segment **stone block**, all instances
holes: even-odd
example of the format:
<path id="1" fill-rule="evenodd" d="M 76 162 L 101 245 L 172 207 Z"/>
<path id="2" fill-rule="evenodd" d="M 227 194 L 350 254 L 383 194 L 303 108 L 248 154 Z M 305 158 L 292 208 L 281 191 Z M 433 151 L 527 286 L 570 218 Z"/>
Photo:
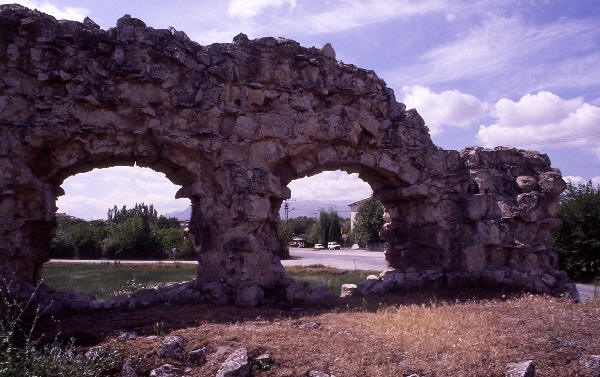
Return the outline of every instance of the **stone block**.
<path id="1" fill-rule="evenodd" d="M 184 342 L 183 338 L 179 336 L 166 336 L 162 341 L 157 348 L 157 353 L 160 358 L 168 358 L 178 360 L 183 360 L 183 356 L 185 351 Z"/>
<path id="2" fill-rule="evenodd" d="M 353 296 L 357 293 L 358 289 L 357 285 L 355 284 L 342 284 L 340 297 L 343 298 L 351 297 Z"/>
<path id="3" fill-rule="evenodd" d="M 578 363 L 582 370 L 582 377 L 600 377 L 600 355 L 584 355 L 579 358 Z"/>
<path id="4" fill-rule="evenodd" d="M 264 302 L 264 290 L 258 286 L 254 285 L 251 286 L 243 287 L 238 290 L 236 301 L 236 305 L 245 306 L 258 306 Z"/>
<path id="5" fill-rule="evenodd" d="M 529 176 L 520 176 L 516 178 L 516 182 L 519 189 L 522 193 L 527 193 L 536 190 L 538 187 L 537 181 L 535 177 Z"/>
<path id="6" fill-rule="evenodd" d="M 508 377 L 535 377 L 535 363 L 531 360 L 527 361 L 507 364 L 505 376 Z"/>
<path id="7" fill-rule="evenodd" d="M 477 271 L 482 269 L 486 267 L 487 263 L 486 256 L 486 251 L 484 247 L 477 245 L 473 245 L 465 248 L 463 252 L 464 260 L 464 266 L 467 271 Z"/>
<path id="8" fill-rule="evenodd" d="M 230 354 L 226 360 L 221 366 L 217 372 L 216 377 L 246 377 L 250 376 L 250 371 L 248 359 L 247 349 L 241 348 Z"/>

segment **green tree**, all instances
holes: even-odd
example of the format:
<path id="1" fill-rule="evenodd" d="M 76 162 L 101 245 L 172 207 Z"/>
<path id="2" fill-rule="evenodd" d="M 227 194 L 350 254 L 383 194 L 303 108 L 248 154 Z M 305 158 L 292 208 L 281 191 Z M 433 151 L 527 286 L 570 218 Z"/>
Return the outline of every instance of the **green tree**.
<path id="1" fill-rule="evenodd" d="M 94 221 L 88 222 L 82 219 L 67 217 L 59 217 L 57 220 L 57 230 L 51 244 L 50 252 L 52 257 L 59 258 L 68 258 L 91 259 L 101 258 L 102 254 L 101 249 L 102 241 L 106 235 L 106 227 L 104 223 L 100 221 Z"/>
<path id="2" fill-rule="evenodd" d="M 305 235 L 310 232 L 312 226 L 316 223 L 316 219 L 305 216 L 300 216 L 296 218 L 290 218 L 288 221 L 288 225 L 292 234 L 296 236 Z"/>
<path id="3" fill-rule="evenodd" d="M 354 241 L 355 242 L 361 245 L 366 245 L 370 243 L 381 241 L 379 234 L 383 228 L 384 222 L 383 216 L 384 214 L 384 208 L 381 202 L 372 197 L 363 202 L 358 208 L 355 219 L 355 225 L 352 234 Z"/>
<path id="4" fill-rule="evenodd" d="M 561 267 L 567 271 L 572 278 L 583 281 L 588 281 L 600 276 L 600 186 L 594 187 L 591 180 L 584 184 L 575 185 L 568 183 L 566 191 L 562 194 L 559 215 L 563 225 L 553 235 L 553 242 L 558 252 Z"/>
<path id="5" fill-rule="evenodd" d="M 341 225 L 344 221 L 333 208 L 328 211 L 324 209 L 320 209 L 319 217 L 307 236 L 307 241 L 311 243 L 321 243 L 326 246 L 328 242 L 339 242 L 341 238 Z"/>
<path id="6" fill-rule="evenodd" d="M 289 222 L 286 226 L 285 221 L 279 220 L 277 226 L 277 234 L 278 248 L 277 252 L 278 256 L 282 259 L 286 259 L 290 257 L 289 248 L 289 243 L 291 239 L 292 235 L 289 225 Z"/>
<path id="7" fill-rule="evenodd" d="M 172 258 L 173 256 L 171 252 L 172 249 L 176 249 L 176 259 L 196 259 L 196 254 L 192 245 L 185 237 L 179 225 L 176 227 L 157 228 L 153 234 L 163 253 L 167 258 Z"/>

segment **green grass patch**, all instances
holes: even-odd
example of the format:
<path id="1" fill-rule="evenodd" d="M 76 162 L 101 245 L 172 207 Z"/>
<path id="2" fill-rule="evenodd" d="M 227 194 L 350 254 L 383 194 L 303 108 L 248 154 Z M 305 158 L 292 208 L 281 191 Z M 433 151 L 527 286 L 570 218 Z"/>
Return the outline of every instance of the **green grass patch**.
<path id="1" fill-rule="evenodd" d="M 47 263 L 44 267 L 44 275 L 45 283 L 58 291 L 68 291 L 75 290 L 81 293 L 94 295 L 101 300 L 120 294 L 128 294 L 140 289 L 154 287 L 170 282 L 176 282 L 189 281 L 196 277 L 197 266 L 193 264 L 145 264 L 135 265 L 114 263 L 94 264 L 54 263 Z"/>
<path id="2" fill-rule="evenodd" d="M 285 268 L 296 281 L 307 282 L 312 285 L 323 285 L 327 287 L 332 294 L 340 295 L 340 293 L 342 284 L 356 284 L 366 279 L 369 274 L 379 275 L 380 271 L 348 270 L 343 270 L 322 266 L 324 265 L 312 265 L 308 266 L 292 266 Z"/>
<path id="3" fill-rule="evenodd" d="M 45 283 L 58 291 L 68 291 L 75 290 L 80 293 L 93 295 L 100 300 L 120 294 L 129 294 L 139 289 L 155 287 L 170 282 L 179 282 L 193 280 L 196 276 L 196 264 L 143 264 L 137 265 L 113 263 L 94 264 L 72 263 L 46 263 L 44 270 Z M 294 266 L 285 268 L 296 281 L 307 282 L 312 285 L 324 285 L 334 294 L 340 294 L 341 285 L 347 283 L 357 283 L 364 280 L 371 274 L 379 274 L 379 271 L 342 270 L 326 267 L 322 265 L 313 265 L 309 266 Z"/>

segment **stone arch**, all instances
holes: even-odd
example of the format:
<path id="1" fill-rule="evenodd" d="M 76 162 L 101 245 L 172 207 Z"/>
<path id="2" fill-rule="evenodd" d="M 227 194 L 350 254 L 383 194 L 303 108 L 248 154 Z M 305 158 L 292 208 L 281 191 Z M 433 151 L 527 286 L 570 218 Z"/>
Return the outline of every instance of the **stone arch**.
<path id="1" fill-rule="evenodd" d="M 4 276 L 26 282 L 34 282 L 47 255 L 59 185 L 66 176 L 95 167 L 136 163 L 162 172 L 182 187 L 178 195 L 190 198 L 193 206 L 190 228 L 199 257 L 197 286 L 205 300 L 257 304 L 271 297 L 296 298 L 300 295 L 276 256 L 275 231 L 280 203 L 290 195 L 286 185 L 294 178 L 329 168 L 357 171 L 372 185 L 376 196 L 384 202 L 394 221 L 383 233 L 392 246 L 386 255 L 391 268 L 379 283 L 386 287 L 455 285 L 484 282 L 555 293 L 565 289 L 566 275 L 557 269 L 549 233 L 558 226 L 556 218 L 559 194 L 565 188 L 560 174 L 545 155 L 520 150 L 468 148 L 460 152 L 441 150 L 431 142 L 426 125 L 418 113 L 397 102 L 393 92 L 374 72 L 337 61 L 332 46 L 306 48 L 288 39 L 261 38 L 252 41 L 240 33 L 231 44 L 199 45 L 177 30 L 156 30 L 127 15 L 117 21 L 116 27 L 103 31 L 89 19 L 82 23 L 61 20 L 17 5 L 1 5 L 0 10 L 0 164 L 0 270 Z"/>

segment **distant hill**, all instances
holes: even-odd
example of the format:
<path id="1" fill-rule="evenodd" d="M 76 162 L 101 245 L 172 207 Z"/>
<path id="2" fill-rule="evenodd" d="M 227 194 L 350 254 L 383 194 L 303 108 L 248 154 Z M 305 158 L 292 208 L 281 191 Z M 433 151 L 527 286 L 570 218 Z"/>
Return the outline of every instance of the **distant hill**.
<path id="1" fill-rule="evenodd" d="M 338 215 L 344 218 L 349 218 L 350 214 L 348 205 L 356 201 L 357 200 L 298 200 L 294 201 L 290 201 L 289 206 L 291 210 L 289 214 L 290 219 L 302 216 L 313 217 L 318 217 L 320 209 L 328 210 L 331 208 L 337 211 Z M 284 218 L 283 203 L 280 212 L 281 218 Z"/>
<path id="2" fill-rule="evenodd" d="M 170 217 L 175 217 L 181 221 L 186 221 L 190 219 L 191 215 L 191 206 L 189 206 L 183 210 L 166 213 L 164 216 L 169 218 Z"/>
<path id="3" fill-rule="evenodd" d="M 358 200 L 297 200 L 295 201 L 289 201 L 290 207 L 289 217 L 294 218 L 302 216 L 313 217 L 317 217 L 321 208 L 327 210 L 331 208 L 335 209 L 342 218 L 349 218 L 350 214 L 348 205 Z M 189 220 L 191 215 L 191 206 L 180 211 L 176 211 L 165 214 L 166 217 L 175 217 L 181 220 Z M 283 203 L 280 212 L 280 217 L 284 219 Z"/>

